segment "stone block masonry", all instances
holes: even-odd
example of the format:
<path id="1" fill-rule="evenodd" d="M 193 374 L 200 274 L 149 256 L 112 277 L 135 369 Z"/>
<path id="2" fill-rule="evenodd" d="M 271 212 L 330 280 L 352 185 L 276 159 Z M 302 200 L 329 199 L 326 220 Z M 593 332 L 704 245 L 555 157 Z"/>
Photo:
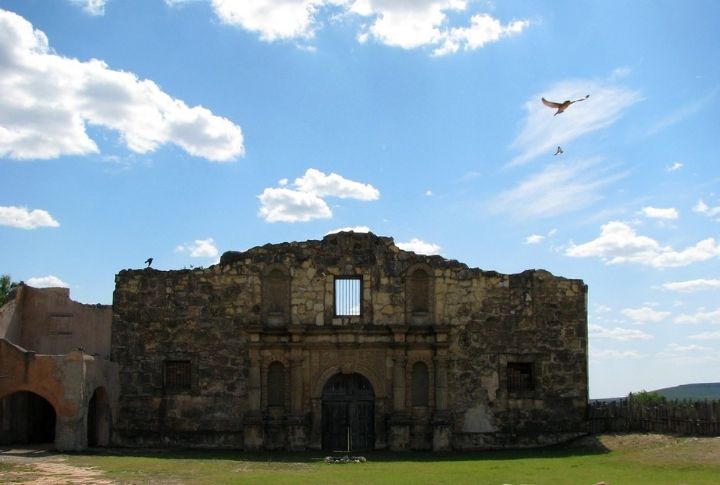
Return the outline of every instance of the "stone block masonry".
<path id="1" fill-rule="evenodd" d="M 585 410 L 588 398 L 586 288 L 582 281 L 557 277 L 541 269 L 510 275 L 481 270 L 438 256 L 424 256 L 398 249 L 391 238 L 349 232 L 327 235 L 323 240 L 264 245 L 244 252 L 226 252 L 217 265 L 202 269 L 170 271 L 124 270 L 117 274 L 113 305 L 111 359 L 119 364 L 120 395 L 112 437 L 116 445 L 232 447 L 246 449 L 348 449 L 437 450 L 532 446 L 558 442 L 586 432 Z"/>

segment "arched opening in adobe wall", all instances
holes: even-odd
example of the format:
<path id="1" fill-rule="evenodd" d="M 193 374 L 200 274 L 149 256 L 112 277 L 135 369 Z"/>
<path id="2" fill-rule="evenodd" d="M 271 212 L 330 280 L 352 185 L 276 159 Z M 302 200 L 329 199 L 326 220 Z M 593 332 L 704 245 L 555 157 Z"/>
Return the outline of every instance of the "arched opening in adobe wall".
<path id="1" fill-rule="evenodd" d="M 19 391 L 0 399 L 0 445 L 55 444 L 55 432 L 57 419 L 55 409 L 49 401 L 34 392 L 26 391 Z"/>
<path id="2" fill-rule="evenodd" d="M 110 426 L 111 416 L 108 396 L 106 391 L 103 387 L 99 387 L 94 392 L 88 404 L 87 419 L 87 443 L 89 447 L 104 447 L 109 445 L 110 439 Z"/>

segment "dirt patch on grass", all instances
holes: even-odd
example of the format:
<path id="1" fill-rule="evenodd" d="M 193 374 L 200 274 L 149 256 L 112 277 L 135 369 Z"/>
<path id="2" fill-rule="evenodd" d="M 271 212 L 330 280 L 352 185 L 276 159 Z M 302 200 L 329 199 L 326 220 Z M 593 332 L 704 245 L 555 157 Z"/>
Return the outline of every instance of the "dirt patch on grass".
<path id="1" fill-rule="evenodd" d="M 621 434 L 619 435 L 602 435 L 595 437 L 600 444 L 610 451 L 614 451 L 625 454 L 635 460 L 651 463 L 720 465 L 720 437 L 705 438 L 691 437 L 682 437 L 654 434 Z"/>
<path id="2" fill-rule="evenodd" d="M 67 464 L 65 457 L 46 450 L 32 449 L 28 450 L 15 449 L 0 451 L 0 483 L 9 483 L 21 485 L 52 485 L 75 484 L 111 485 L 115 482 L 102 478 L 104 473 L 100 470 L 92 467 L 80 467 Z"/>

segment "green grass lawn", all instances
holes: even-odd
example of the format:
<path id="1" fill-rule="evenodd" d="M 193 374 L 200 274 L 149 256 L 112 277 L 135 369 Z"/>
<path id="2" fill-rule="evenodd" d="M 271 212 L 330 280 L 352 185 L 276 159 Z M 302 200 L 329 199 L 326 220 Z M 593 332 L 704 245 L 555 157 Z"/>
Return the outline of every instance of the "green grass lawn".
<path id="1" fill-rule="evenodd" d="M 123 450 L 101 453 L 68 455 L 67 464 L 82 467 L 91 467 L 104 471 L 102 478 L 122 483 L 245 484 L 381 484 L 404 485 L 445 484 L 499 485 L 503 484 L 592 485 L 603 480 L 610 485 L 652 484 L 657 485 L 716 485 L 720 483 L 720 438 L 693 439 L 651 435 L 626 435 L 586 439 L 583 444 L 538 450 L 514 451 L 493 451 L 473 453 L 366 453 L 367 464 L 325 464 L 323 452 L 281 453 L 248 453 L 229 451 L 154 451 L 142 452 Z"/>

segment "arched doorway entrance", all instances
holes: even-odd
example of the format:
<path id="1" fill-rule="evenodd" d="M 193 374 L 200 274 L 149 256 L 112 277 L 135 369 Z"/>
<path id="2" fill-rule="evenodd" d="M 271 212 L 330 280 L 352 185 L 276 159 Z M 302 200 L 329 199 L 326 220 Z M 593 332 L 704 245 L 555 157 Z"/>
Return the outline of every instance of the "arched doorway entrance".
<path id="1" fill-rule="evenodd" d="M 109 445 L 110 421 L 110 414 L 108 397 L 104 388 L 101 387 L 96 389 L 88 404 L 87 423 L 87 443 L 89 447 L 104 447 Z"/>
<path id="2" fill-rule="evenodd" d="M 54 444 L 55 439 L 56 413 L 51 403 L 37 394 L 27 391 L 21 391 L 8 396 L 0 400 L 0 444 L 4 445 L 11 444 L 29 444 L 33 443 Z"/>
<path id="3" fill-rule="evenodd" d="M 374 433 L 374 393 L 371 383 L 362 375 L 355 373 L 351 374 L 337 374 L 329 379 L 323 388 L 322 399 L 322 445 L 324 449 L 333 451 L 346 450 L 352 451 L 373 449 L 375 440 Z"/>

